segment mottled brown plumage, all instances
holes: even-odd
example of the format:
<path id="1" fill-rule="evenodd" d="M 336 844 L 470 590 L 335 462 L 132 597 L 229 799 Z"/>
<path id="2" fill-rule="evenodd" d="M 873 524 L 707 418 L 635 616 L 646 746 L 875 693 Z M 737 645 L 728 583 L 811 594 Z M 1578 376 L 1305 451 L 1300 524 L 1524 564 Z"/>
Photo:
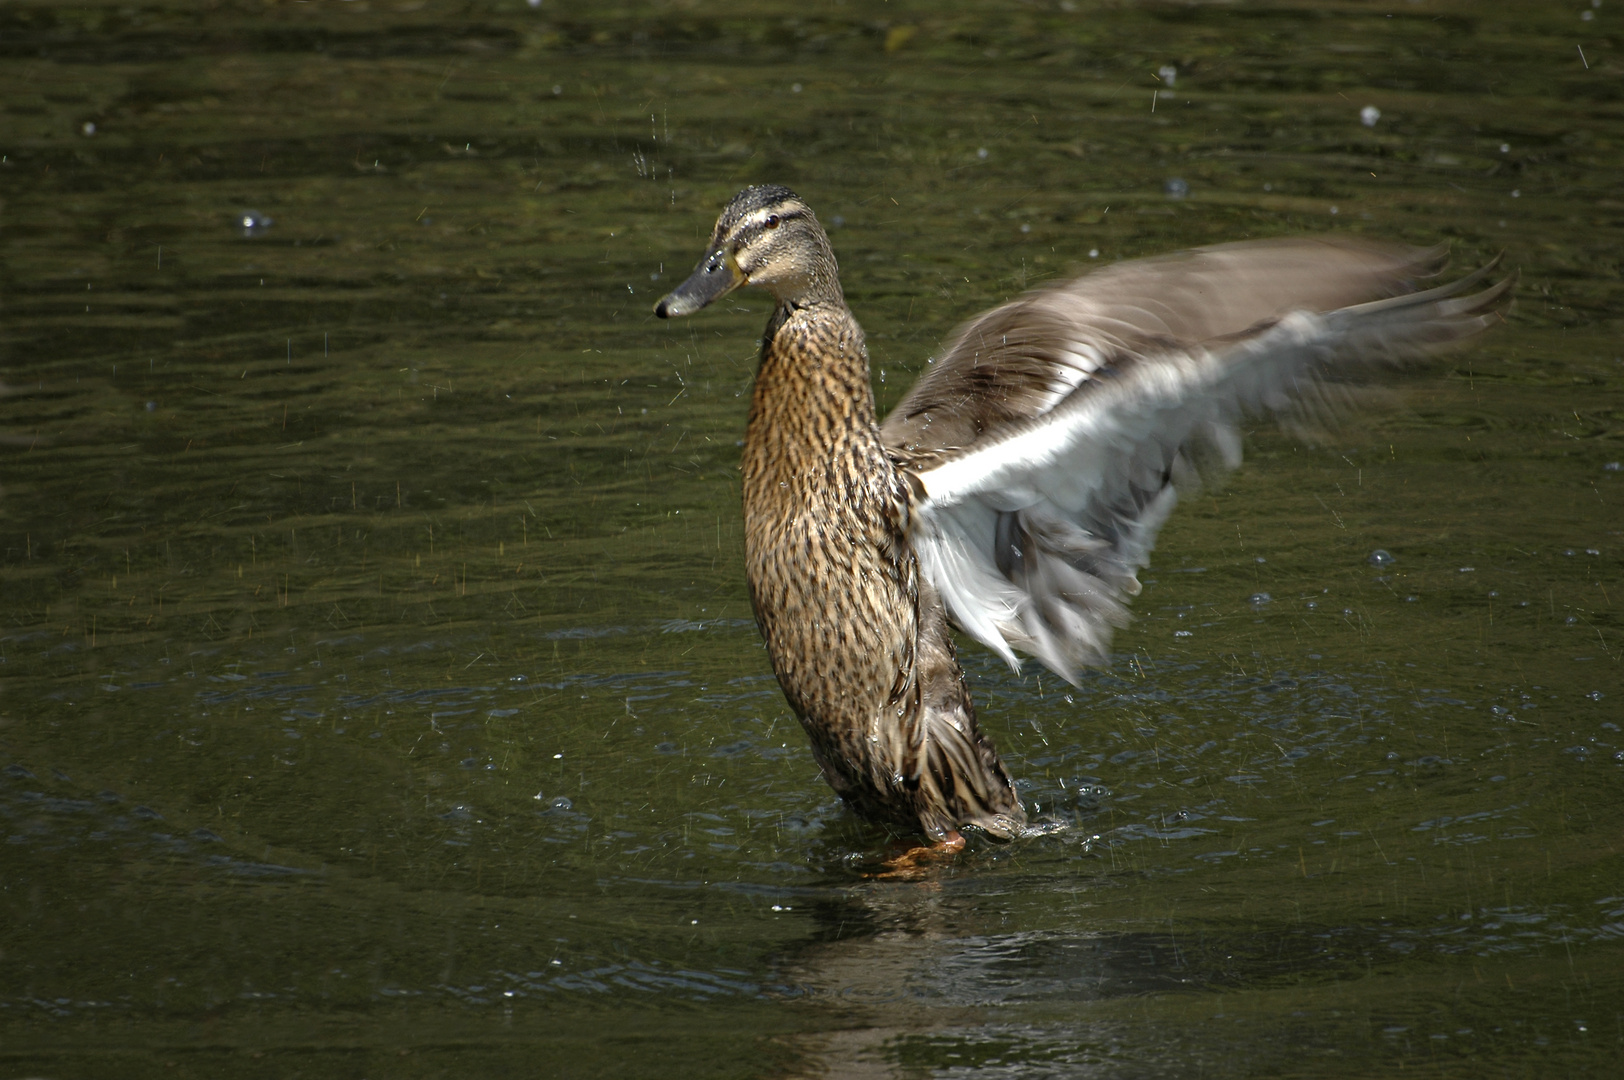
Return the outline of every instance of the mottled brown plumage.
<path id="1" fill-rule="evenodd" d="M 831 786 L 861 814 L 941 839 L 967 821 L 1009 836 L 1025 818 L 991 744 L 979 734 L 939 601 L 921 583 L 907 536 L 909 489 L 879 438 L 862 333 L 842 303 L 813 303 L 780 313 L 764 341 L 741 460 L 747 575 L 754 609 L 785 696 L 811 738 L 815 758 Z"/>
<path id="2" fill-rule="evenodd" d="M 1111 626 L 1121 624 L 1156 532 L 1203 442 L 1234 458 L 1234 418 L 1244 411 L 1287 413 L 1306 399 L 1324 403 L 1326 381 L 1355 366 L 1406 360 L 1479 331 L 1502 309 L 1509 279 L 1474 296 L 1458 297 L 1488 271 L 1421 293 L 1415 281 L 1437 273 L 1442 253 L 1345 241 L 1292 240 L 1220 247 L 1114 267 L 1017 299 L 967 324 L 884 423 L 877 419 L 863 334 L 845 303 L 830 242 L 808 207 L 785 187 L 751 187 L 725 207 L 700 266 L 655 309 L 661 317 L 689 314 L 745 283 L 767 288 L 778 301 L 764 333 L 741 462 L 747 575 L 752 602 L 776 675 L 829 783 L 860 815 L 948 842 L 967 824 L 1005 838 L 1022 833 L 1026 815 L 992 744 L 979 730 L 951 636 L 954 623 L 1012 661 L 1017 646 L 1071 679 L 1078 663 L 1102 662 Z"/>

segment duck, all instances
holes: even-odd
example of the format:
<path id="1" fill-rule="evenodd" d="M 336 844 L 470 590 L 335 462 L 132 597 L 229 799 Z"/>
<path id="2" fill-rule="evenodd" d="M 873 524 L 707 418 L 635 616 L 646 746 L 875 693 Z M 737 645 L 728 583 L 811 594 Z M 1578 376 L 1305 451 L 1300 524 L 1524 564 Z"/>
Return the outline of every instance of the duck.
<path id="1" fill-rule="evenodd" d="M 1241 462 L 1240 422 L 1272 418 L 1303 432 L 1319 429 L 1359 401 L 1361 379 L 1409 366 L 1502 320 L 1515 276 L 1490 281 L 1499 260 L 1442 285 L 1447 248 L 1419 248 L 1340 236 L 1241 241 L 1113 264 L 1020 295 L 959 326 L 887 416 L 877 411 L 863 331 L 846 303 L 830 238 L 809 205 L 786 186 L 754 184 L 726 203 L 694 272 L 655 305 L 658 319 L 690 316 L 740 288 L 763 289 L 774 301 L 761 341 L 740 459 L 745 573 L 752 608 L 775 675 L 828 784 L 858 816 L 951 853 L 964 847 L 966 831 L 1007 841 L 1034 832 L 1013 780 L 977 719 L 954 631 L 986 646 L 1019 672 L 1022 652 L 1073 684 L 1084 668 L 1108 665 L 1112 632 L 1125 626 L 1158 531 L 1184 492 Z"/>

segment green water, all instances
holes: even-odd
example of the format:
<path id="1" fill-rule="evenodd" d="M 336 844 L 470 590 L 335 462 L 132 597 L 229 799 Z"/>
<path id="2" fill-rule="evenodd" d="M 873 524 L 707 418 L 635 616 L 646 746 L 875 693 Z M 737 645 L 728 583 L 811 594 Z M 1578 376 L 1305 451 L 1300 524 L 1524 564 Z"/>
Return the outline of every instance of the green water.
<path id="1" fill-rule="evenodd" d="M 0 6 L 0 1075 L 21 1077 L 868 1076 L 1612 1075 L 1624 1050 L 1624 470 L 1624 287 L 1624 97 L 1619 5 L 1417 2 L 1241 5 L 654 3 L 610 13 L 585 3 L 35 3 Z M 830 223 L 848 297 L 868 332 L 881 405 L 892 403 L 955 322 L 1034 283 L 1112 260 L 1208 242 L 1325 230 L 1452 245 L 1461 268 L 1503 251 L 1522 276 L 1510 323 L 1395 389 L 1390 404 L 1315 447 L 1260 427 L 1240 474 L 1183 506 L 1164 532 L 1115 662 L 1074 689 L 965 650 L 982 716 L 1034 811 L 1074 827 L 1021 845 L 982 845 L 917 881 L 880 878 L 890 841 L 849 817 L 823 785 L 772 677 L 745 599 L 735 467 L 765 299 L 744 293 L 692 320 L 657 323 L 650 306 L 696 259 L 719 206 L 744 182 L 789 183 Z"/>

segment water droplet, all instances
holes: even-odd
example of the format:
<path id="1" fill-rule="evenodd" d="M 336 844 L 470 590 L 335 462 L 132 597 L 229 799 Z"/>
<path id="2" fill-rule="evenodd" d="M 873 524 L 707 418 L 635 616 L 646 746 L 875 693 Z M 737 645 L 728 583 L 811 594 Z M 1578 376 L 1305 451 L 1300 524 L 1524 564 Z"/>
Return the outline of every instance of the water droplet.
<path id="1" fill-rule="evenodd" d="M 1370 127 L 1374 127 L 1381 118 L 1382 114 L 1379 108 L 1373 105 L 1366 105 L 1360 111 L 1360 121 L 1363 126 Z"/>
<path id="2" fill-rule="evenodd" d="M 1258 592 L 1248 596 L 1248 602 L 1257 608 L 1272 602 L 1272 598 L 1270 594 L 1266 592 Z"/>
<path id="3" fill-rule="evenodd" d="M 274 224 L 274 219 L 253 210 L 245 210 L 238 216 L 237 223 L 244 236 L 257 236 Z"/>
<path id="4" fill-rule="evenodd" d="M 555 810 L 571 810 L 573 806 L 572 802 L 568 797 L 562 796 L 558 796 L 551 800 L 550 807 Z"/>
<path id="5" fill-rule="evenodd" d="M 1392 565 L 1396 560 L 1394 556 L 1384 549 L 1376 549 L 1367 556 L 1367 562 L 1371 565 L 1377 567 L 1384 567 Z"/>

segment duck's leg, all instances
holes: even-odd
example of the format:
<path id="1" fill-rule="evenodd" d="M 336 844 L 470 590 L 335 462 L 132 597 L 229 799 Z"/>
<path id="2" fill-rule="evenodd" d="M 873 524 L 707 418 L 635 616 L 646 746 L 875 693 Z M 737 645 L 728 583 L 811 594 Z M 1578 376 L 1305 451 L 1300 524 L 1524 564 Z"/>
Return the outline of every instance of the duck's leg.
<path id="1" fill-rule="evenodd" d="M 880 879 L 892 879 L 911 880 L 924 876 L 934 865 L 939 864 L 962 852 L 967 845 L 964 836 L 956 829 L 950 831 L 935 842 L 927 845 L 911 846 L 886 859 L 882 865 L 885 869 L 874 876 Z"/>

